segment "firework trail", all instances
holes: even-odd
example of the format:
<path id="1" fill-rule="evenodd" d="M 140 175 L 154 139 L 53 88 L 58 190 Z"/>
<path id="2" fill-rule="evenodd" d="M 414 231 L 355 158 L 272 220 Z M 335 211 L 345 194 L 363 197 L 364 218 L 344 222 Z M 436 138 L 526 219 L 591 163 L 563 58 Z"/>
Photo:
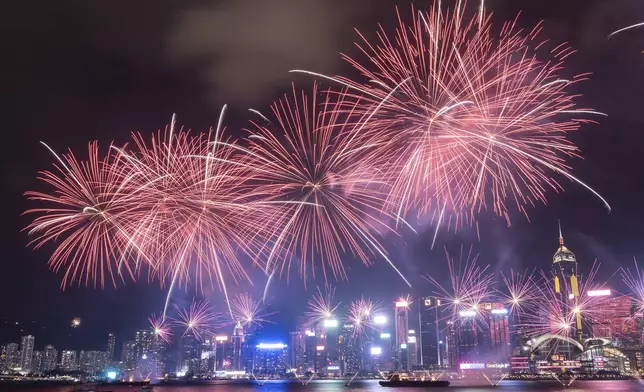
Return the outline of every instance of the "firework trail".
<path id="1" fill-rule="evenodd" d="M 348 313 L 345 318 L 345 322 L 352 324 L 354 327 L 354 334 L 357 336 L 365 336 L 369 329 L 374 329 L 375 327 L 372 321 L 372 316 L 380 310 L 380 303 L 372 301 L 363 297 L 358 300 L 353 301 L 349 304 Z"/>
<path id="2" fill-rule="evenodd" d="M 430 282 L 434 288 L 434 293 L 451 315 L 451 320 L 454 321 L 458 320 L 460 316 L 474 312 L 471 316 L 476 316 L 480 315 L 480 309 L 478 305 L 491 297 L 493 292 L 494 277 L 494 273 L 490 271 L 489 265 L 482 267 L 477 264 L 479 255 L 473 256 L 471 246 L 465 260 L 463 258 L 463 248 L 461 245 L 461 254 L 457 265 L 456 262 L 445 249 L 450 276 L 449 285 L 442 284 L 440 279 L 430 276 L 424 277 Z"/>
<path id="3" fill-rule="evenodd" d="M 326 319 L 331 319 L 335 310 L 339 307 L 340 303 L 334 304 L 335 287 L 327 286 L 324 293 L 322 291 L 318 286 L 317 291 L 308 301 L 307 310 L 304 315 L 306 319 L 304 326 L 309 327 L 314 326 L 318 323 Z"/>
<path id="4" fill-rule="evenodd" d="M 379 232 L 388 228 L 380 217 L 383 203 L 382 183 L 378 178 L 371 146 L 358 141 L 357 133 L 352 131 L 355 119 L 351 114 L 336 110 L 345 103 L 335 101 L 335 94 L 326 93 L 321 101 L 315 84 L 311 96 L 297 93 L 293 86 L 293 94 L 277 101 L 271 106 L 273 117 L 271 121 L 252 122 L 247 167 L 252 168 L 253 195 L 270 204 L 264 208 L 265 217 L 261 225 L 268 228 L 267 248 L 262 251 L 267 254 L 266 273 L 278 270 L 282 273 L 290 271 L 292 260 L 298 258 L 300 275 L 305 281 L 309 272 L 314 276 L 318 266 L 326 279 L 328 270 L 337 278 L 347 278 L 342 256 L 350 253 L 369 265 L 374 257 L 383 257 L 409 285 L 406 279 L 388 258 L 383 246 L 378 242 Z"/>
<path id="5" fill-rule="evenodd" d="M 198 340 L 203 340 L 208 335 L 213 333 L 215 327 L 216 327 L 221 315 L 213 312 L 209 303 L 204 301 L 193 301 L 189 308 L 185 309 L 175 306 L 177 314 L 176 318 L 173 319 L 174 324 L 184 329 L 183 337 L 191 334 Z"/>
<path id="6" fill-rule="evenodd" d="M 170 343 L 172 335 L 171 325 L 170 320 L 162 316 L 158 317 L 154 314 L 148 318 L 148 320 L 154 333 L 160 338 L 167 343 Z"/>
<path id="7" fill-rule="evenodd" d="M 138 256 L 145 258 L 144 253 L 140 252 L 118 220 L 124 209 L 117 191 L 122 184 L 122 163 L 115 154 L 109 154 L 103 159 L 99 159 L 99 149 L 96 142 L 89 144 L 87 161 L 81 161 L 71 152 L 59 156 L 45 145 L 56 158 L 55 171 L 41 171 L 39 179 L 51 187 L 51 191 L 47 193 L 30 191 L 25 193 L 29 200 L 35 200 L 51 206 L 27 210 L 24 214 L 33 214 L 37 215 L 27 227 L 29 234 L 35 237 L 29 242 L 37 249 L 48 243 L 57 243 L 56 247 L 49 260 L 49 266 L 56 271 L 62 268 L 65 272 L 61 285 L 63 289 L 74 282 L 104 286 L 106 278 L 116 284 L 118 258 L 114 259 L 114 254 L 120 254 L 128 274 L 133 280 L 137 273 L 136 267 L 129 264 L 131 251 L 136 251 Z"/>
<path id="8" fill-rule="evenodd" d="M 481 3 L 478 19 L 465 17 L 465 6 L 460 6 L 446 12 L 435 6 L 427 12 L 412 11 L 412 21 L 408 25 L 398 13 L 399 26 L 393 35 L 380 28 L 378 42 L 370 42 L 361 34 L 362 43 L 357 44 L 365 60 L 343 57 L 368 80 L 368 84 L 341 77 L 329 78 L 351 88 L 360 104 L 351 111 L 370 118 L 359 126 L 365 142 L 376 145 L 388 171 L 386 176 L 391 184 L 388 199 L 396 208 L 395 215 L 405 216 L 411 209 L 423 214 L 436 209 L 454 210 L 457 226 L 464 220 L 471 221 L 476 213 L 489 208 L 509 222 L 510 205 L 527 215 L 526 208 L 538 202 L 546 203 L 547 190 L 561 191 L 562 187 L 552 174 L 558 174 L 587 188 L 609 206 L 599 194 L 571 174 L 568 158 L 579 157 L 578 149 L 566 136 L 584 124 L 583 114 L 602 114 L 574 105 L 576 96 L 569 92 L 571 85 L 586 79 L 586 74 L 567 79 L 561 76 L 565 61 L 574 51 L 564 45 L 548 48 L 547 40 L 539 38 L 540 24 L 529 32 L 516 28 L 516 20 L 504 24 L 499 35 L 495 36 Z"/>
<path id="9" fill-rule="evenodd" d="M 79 317 L 74 317 L 70 323 L 70 325 L 72 328 L 76 328 L 80 327 L 81 323 L 81 319 Z"/>
<path id="10" fill-rule="evenodd" d="M 620 29 L 613 32 L 607 36 L 607 39 L 610 39 L 616 35 L 623 32 L 638 28 L 644 27 L 644 22 L 640 22 Z"/>
<path id="11" fill-rule="evenodd" d="M 246 293 L 241 294 L 236 294 L 233 298 L 230 305 L 232 309 L 233 317 L 233 323 L 240 322 L 244 327 L 256 326 L 260 326 L 264 323 L 268 322 L 267 317 L 276 313 L 274 312 L 267 312 L 268 301 L 255 301 L 250 294 Z"/>

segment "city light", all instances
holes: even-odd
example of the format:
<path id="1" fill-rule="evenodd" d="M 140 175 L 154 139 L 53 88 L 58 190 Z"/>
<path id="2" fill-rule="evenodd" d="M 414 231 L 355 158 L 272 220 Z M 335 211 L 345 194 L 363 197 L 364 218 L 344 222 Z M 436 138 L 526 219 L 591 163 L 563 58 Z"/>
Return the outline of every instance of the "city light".
<path id="1" fill-rule="evenodd" d="M 382 353 L 382 348 L 380 347 L 371 347 L 370 351 L 371 355 L 381 355 Z"/>
<path id="2" fill-rule="evenodd" d="M 399 308 L 404 307 L 408 307 L 409 305 L 410 304 L 406 301 L 402 300 L 403 301 L 397 301 L 395 304 L 396 307 Z"/>
<path id="3" fill-rule="evenodd" d="M 462 310 L 464 311 L 460 311 L 459 314 L 460 317 L 472 317 L 476 316 L 477 312 L 474 310 Z"/>
<path id="4" fill-rule="evenodd" d="M 387 324 L 387 317 L 383 315 L 375 315 L 373 319 L 373 323 L 376 325 L 383 325 Z"/>
<path id="5" fill-rule="evenodd" d="M 274 350 L 279 349 L 279 350 L 283 349 L 287 347 L 288 346 L 282 343 L 259 343 L 256 347 L 259 349 L 270 350 Z"/>
<path id="6" fill-rule="evenodd" d="M 315 337 L 315 332 L 310 330 L 306 330 L 305 334 L 307 335 L 305 336 L 311 337 Z"/>
<path id="7" fill-rule="evenodd" d="M 338 327 L 338 320 L 334 319 L 325 319 L 323 322 L 324 327 L 327 328 L 334 328 Z"/>
<path id="8" fill-rule="evenodd" d="M 408 343 L 417 343 L 416 337 L 414 336 L 409 336 L 408 339 Z"/>
<path id="9" fill-rule="evenodd" d="M 415 330 L 408 330 L 408 334 L 411 334 L 409 335 L 414 334 L 415 334 Z"/>
<path id="10" fill-rule="evenodd" d="M 500 309 L 492 309 L 491 312 L 493 314 L 508 314 L 508 310 L 504 308 Z"/>
<path id="11" fill-rule="evenodd" d="M 340 366 L 336 365 L 329 365 L 328 367 L 327 365 L 327 370 L 332 371 L 330 370 L 336 371 L 340 370 Z"/>
<path id="12" fill-rule="evenodd" d="M 220 342 L 223 341 L 227 341 L 228 339 L 228 337 L 226 336 L 217 336 L 216 335 L 215 340 Z"/>
<path id="13" fill-rule="evenodd" d="M 391 337 L 390 333 L 381 333 L 380 335 L 380 339 L 390 339 Z"/>
<path id="14" fill-rule="evenodd" d="M 106 374 L 108 379 L 113 380 L 115 380 L 117 375 L 118 374 L 114 371 L 108 371 Z"/>
<path id="15" fill-rule="evenodd" d="M 401 345 L 400 343 L 400 349 L 407 349 L 407 345 L 406 343 L 402 343 Z"/>
<path id="16" fill-rule="evenodd" d="M 590 297 L 609 296 L 611 295 L 611 290 L 609 289 L 603 289 L 601 290 L 592 290 L 587 292 L 587 295 Z"/>
<path id="17" fill-rule="evenodd" d="M 319 346 L 316 346 L 316 351 L 324 351 L 325 347 L 326 346 L 321 345 L 317 345 Z"/>
<path id="18" fill-rule="evenodd" d="M 463 370 L 482 369 L 486 368 L 485 367 L 485 363 L 461 363 L 460 365 L 460 369 Z"/>

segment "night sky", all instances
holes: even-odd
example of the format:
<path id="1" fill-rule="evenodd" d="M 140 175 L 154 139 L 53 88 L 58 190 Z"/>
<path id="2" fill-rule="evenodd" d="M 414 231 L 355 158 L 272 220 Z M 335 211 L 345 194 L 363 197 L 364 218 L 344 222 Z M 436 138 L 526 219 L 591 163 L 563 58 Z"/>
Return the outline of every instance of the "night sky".
<path id="1" fill-rule="evenodd" d="M 297 68 L 332 74 L 355 75 L 340 58 L 339 52 L 356 55 L 354 26 L 371 38 L 380 21 L 385 27 L 395 24 L 395 4 L 407 11 L 407 2 L 376 0 L 286 0 L 172 1 L 168 0 L 124 1 L 19 1 L 7 2 L 1 14 L 0 104 L 2 115 L 2 226 L 0 288 L 0 344 L 18 339 L 22 332 L 36 334 L 36 349 L 50 342 L 60 347 L 105 349 L 107 332 L 116 332 L 119 343 L 137 329 L 147 327 L 147 317 L 162 310 L 165 293 L 156 283 L 141 282 L 116 289 L 72 288 L 60 291 L 61 274 L 49 271 L 46 265 L 51 249 L 36 251 L 27 248 L 28 235 L 20 230 L 29 222 L 21 213 L 30 206 L 22 195 L 27 190 L 46 190 L 35 178 L 38 170 L 51 168 L 52 157 L 38 142 L 42 140 L 61 153 L 69 148 L 82 155 L 89 140 L 124 143 L 132 130 L 150 133 L 164 126 L 176 111 L 179 123 L 199 132 L 216 125 L 221 105 L 230 104 L 225 123 L 232 135 L 247 123 L 247 108 L 263 109 L 289 89 L 294 76 L 286 71 Z M 607 41 L 606 36 L 616 29 L 644 20 L 644 3 L 640 0 L 487 0 L 487 7 L 497 24 L 521 11 L 520 24 L 529 27 L 544 18 L 544 34 L 558 42 L 567 41 L 579 51 L 569 62 L 564 75 L 593 72 L 591 80 L 575 87 L 583 96 L 578 103 L 609 114 L 599 125 L 585 125 L 570 137 L 581 147 L 584 159 L 572 162 L 574 173 L 603 195 L 614 208 L 610 215 L 590 192 L 562 179 L 566 193 L 549 193 L 549 203 L 530 210 L 530 221 L 515 213 L 512 227 L 488 213 L 480 216 L 481 242 L 468 227 L 455 233 L 440 232 L 435 249 L 429 250 L 434 228 L 424 225 L 417 236 L 404 231 L 401 238 L 390 239 L 388 249 L 396 263 L 415 285 L 412 294 L 429 291 L 419 275 L 446 273 L 444 246 L 454 252 L 472 245 L 482 261 L 499 271 L 535 267 L 548 268 L 557 245 L 557 218 L 561 219 L 567 244 L 576 255 L 584 272 L 596 258 L 602 263 L 602 278 L 607 279 L 621 266 L 632 266 L 632 258 L 643 255 L 644 175 L 641 171 L 644 145 L 644 29 L 630 31 Z M 338 297 L 346 302 L 363 294 L 388 302 L 409 291 L 382 260 L 370 269 L 347 257 L 350 283 L 336 281 Z M 272 334 L 287 331 L 320 281 L 307 283 L 307 292 L 295 273 L 290 282 L 277 281 L 271 289 L 276 325 L 267 327 Z M 266 279 L 259 274 L 254 287 L 245 288 L 260 296 Z M 297 87 L 310 89 L 312 77 L 296 76 Z M 176 301 L 190 301 L 195 292 L 191 289 L 176 294 Z M 69 321 L 78 315 L 84 324 L 70 335 Z M 426 7 L 430 1 L 415 1 L 416 7 Z M 219 292 L 205 295 L 216 300 Z"/>

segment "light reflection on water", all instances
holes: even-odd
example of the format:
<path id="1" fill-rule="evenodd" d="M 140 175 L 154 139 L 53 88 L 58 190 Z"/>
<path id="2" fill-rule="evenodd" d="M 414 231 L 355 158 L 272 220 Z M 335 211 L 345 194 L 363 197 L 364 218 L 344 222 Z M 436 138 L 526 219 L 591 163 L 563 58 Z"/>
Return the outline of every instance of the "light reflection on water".
<path id="1" fill-rule="evenodd" d="M 283 381 L 268 381 L 262 386 L 255 384 L 232 385 L 224 384 L 173 386 L 166 385 L 154 386 L 153 392 L 205 392 L 209 391 L 230 392 L 331 392 L 339 391 L 364 392 L 378 391 L 383 392 L 407 392 L 433 390 L 437 391 L 480 392 L 513 392 L 520 391 L 553 392 L 628 392 L 644 391 L 644 384 L 639 380 L 635 381 L 576 381 L 569 387 L 565 387 L 555 381 L 546 381 L 534 382 L 507 380 L 502 382 L 497 388 L 488 384 L 459 381 L 454 381 L 448 388 L 382 388 L 376 380 L 354 382 L 349 386 L 345 386 L 346 381 L 332 380 L 316 380 L 305 386 L 298 383 Z M 15 388 L 6 389 L 7 391 L 32 392 L 69 392 L 74 391 L 70 386 L 51 388 Z M 141 387 L 125 387 L 103 386 L 97 392 L 139 392 Z"/>

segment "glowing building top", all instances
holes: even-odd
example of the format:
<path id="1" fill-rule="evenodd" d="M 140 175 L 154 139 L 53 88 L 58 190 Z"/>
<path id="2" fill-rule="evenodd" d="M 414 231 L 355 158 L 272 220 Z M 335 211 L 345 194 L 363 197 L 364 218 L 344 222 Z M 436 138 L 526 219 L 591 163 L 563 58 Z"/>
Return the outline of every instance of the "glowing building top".
<path id="1" fill-rule="evenodd" d="M 564 240 L 562 235 L 561 226 L 559 222 L 559 247 L 553 257 L 553 263 L 576 263 L 576 258 L 574 254 L 564 245 Z"/>

